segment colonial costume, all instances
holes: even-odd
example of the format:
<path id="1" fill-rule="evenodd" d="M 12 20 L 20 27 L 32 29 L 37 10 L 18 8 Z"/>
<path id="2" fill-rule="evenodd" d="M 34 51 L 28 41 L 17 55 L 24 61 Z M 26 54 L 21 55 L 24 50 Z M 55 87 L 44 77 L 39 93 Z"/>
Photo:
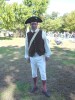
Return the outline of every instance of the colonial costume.
<path id="1" fill-rule="evenodd" d="M 37 69 L 38 67 L 40 72 L 42 83 L 43 81 L 43 86 L 46 82 L 46 58 L 45 60 L 46 57 L 49 58 L 51 54 L 51 51 L 50 50 L 48 41 L 46 37 L 46 33 L 43 31 L 37 28 L 36 27 L 35 32 L 31 29 L 26 35 L 25 48 L 25 58 L 28 59 L 29 57 L 32 71 L 32 77 L 35 83 L 37 79 Z M 32 17 L 30 17 L 30 18 L 26 20 L 25 24 L 27 24 L 33 22 L 41 22 L 43 21 L 39 18 L 34 16 Z M 48 91 L 43 91 L 41 92 L 47 96 L 48 96 L 50 95 L 46 92 Z M 31 44 L 31 46 L 30 43 L 34 35 L 35 34 L 36 34 L 37 32 L 37 34 L 33 40 Z M 37 89 L 36 85 L 33 90 L 34 93 Z M 29 44 L 30 45 L 30 49 L 29 46 Z"/>

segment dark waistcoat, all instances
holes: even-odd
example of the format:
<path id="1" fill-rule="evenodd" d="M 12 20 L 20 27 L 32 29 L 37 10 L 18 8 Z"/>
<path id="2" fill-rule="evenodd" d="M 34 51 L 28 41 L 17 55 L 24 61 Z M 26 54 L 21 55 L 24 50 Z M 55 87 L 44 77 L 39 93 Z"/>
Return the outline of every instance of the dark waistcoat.
<path id="1" fill-rule="evenodd" d="M 32 43 L 30 48 L 29 51 L 29 56 L 32 57 L 34 56 L 35 52 L 40 56 L 44 54 L 45 53 L 44 40 L 42 38 L 42 30 L 39 30 L 39 31 Z M 29 32 L 27 33 L 28 41 L 28 47 L 30 42 L 30 41 L 33 36 L 35 33 Z"/>

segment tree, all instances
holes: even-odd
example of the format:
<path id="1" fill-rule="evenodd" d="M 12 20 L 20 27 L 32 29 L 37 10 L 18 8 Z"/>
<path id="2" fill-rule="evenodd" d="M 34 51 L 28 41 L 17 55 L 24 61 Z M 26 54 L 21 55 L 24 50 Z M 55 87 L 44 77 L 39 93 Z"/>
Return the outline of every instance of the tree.
<path id="1" fill-rule="evenodd" d="M 0 29 L 2 26 L 2 18 L 1 20 L 3 9 L 2 10 L 3 7 L 5 2 L 4 1 L 6 0 L 0 0 Z"/>
<path id="2" fill-rule="evenodd" d="M 18 5 L 19 4 L 15 3 L 11 6 L 13 7 L 14 18 L 15 16 L 14 27 L 15 29 L 18 28 L 22 29 L 23 28 L 25 19 L 28 12 L 27 8 L 23 5 L 22 4 Z"/>
<path id="3" fill-rule="evenodd" d="M 62 25 L 62 19 L 61 18 L 57 18 L 54 20 L 49 18 L 47 19 L 43 22 L 41 27 L 47 31 L 60 31 L 60 29 Z"/>
<path id="4" fill-rule="evenodd" d="M 18 5 L 19 4 L 15 3 L 11 6 L 13 6 L 13 10 L 15 18 L 14 25 L 14 29 L 20 32 L 17 32 L 20 34 L 21 31 L 24 31 L 26 26 L 25 25 L 25 20 L 32 15 L 31 14 L 30 10 L 27 8 L 28 7 L 22 4 Z"/>
<path id="5" fill-rule="evenodd" d="M 51 19 L 56 19 L 58 16 L 58 12 L 52 12 L 52 14 L 50 16 Z"/>
<path id="6" fill-rule="evenodd" d="M 40 16 L 44 13 L 45 13 L 46 8 L 47 10 L 48 1 L 50 0 L 24 0 L 23 2 L 26 7 L 27 5 L 27 8 L 31 10 L 32 15 L 35 15 Z"/>
<path id="7" fill-rule="evenodd" d="M 67 31 L 71 31 L 69 32 L 75 31 L 75 11 L 71 11 L 73 12 L 67 14 L 62 17 L 63 21 L 64 21 L 63 26 L 64 24 L 64 30 Z"/>
<path id="8" fill-rule="evenodd" d="M 1 7 L 5 0 L 0 0 L 0 7 Z"/>
<path id="9" fill-rule="evenodd" d="M 6 5 L 3 7 L 3 12 L 1 17 L 2 19 L 3 24 L 2 25 L 3 28 L 11 30 L 12 28 L 13 30 L 14 20 L 15 20 L 12 6 L 8 4 L 4 4 Z"/>

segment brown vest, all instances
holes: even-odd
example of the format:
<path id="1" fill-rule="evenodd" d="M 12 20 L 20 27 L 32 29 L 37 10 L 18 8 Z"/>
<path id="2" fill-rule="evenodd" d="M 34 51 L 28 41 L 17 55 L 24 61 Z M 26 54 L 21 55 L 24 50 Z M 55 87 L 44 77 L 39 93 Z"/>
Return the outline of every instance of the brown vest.
<path id="1" fill-rule="evenodd" d="M 34 56 L 35 52 L 40 56 L 44 54 L 45 52 L 44 44 L 44 40 L 42 38 L 42 30 L 39 30 L 39 31 L 32 43 L 30 48 L 29 51 L 29 56 L 32 57 Z M 33 36 L 35 33 L 32 33 L 31 31 L 27 33 L 28 41 L 28 47 L 30 42 L 30 41 Z"/>

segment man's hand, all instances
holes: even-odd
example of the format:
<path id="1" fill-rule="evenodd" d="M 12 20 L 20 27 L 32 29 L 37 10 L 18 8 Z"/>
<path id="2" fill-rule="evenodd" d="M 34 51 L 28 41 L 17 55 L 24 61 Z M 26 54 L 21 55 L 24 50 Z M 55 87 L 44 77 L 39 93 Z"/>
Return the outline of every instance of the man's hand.
<path id="1" fill-rule="evenodd" d="M 45 58 L 47 62 L 50 58 L 49 57 L 45 57 Z"/>
<path id="2" fill-rule="evenodd" d="M 30 62 L 30 58 L 28 58 L 26 59 L 29 64 Z"/>

